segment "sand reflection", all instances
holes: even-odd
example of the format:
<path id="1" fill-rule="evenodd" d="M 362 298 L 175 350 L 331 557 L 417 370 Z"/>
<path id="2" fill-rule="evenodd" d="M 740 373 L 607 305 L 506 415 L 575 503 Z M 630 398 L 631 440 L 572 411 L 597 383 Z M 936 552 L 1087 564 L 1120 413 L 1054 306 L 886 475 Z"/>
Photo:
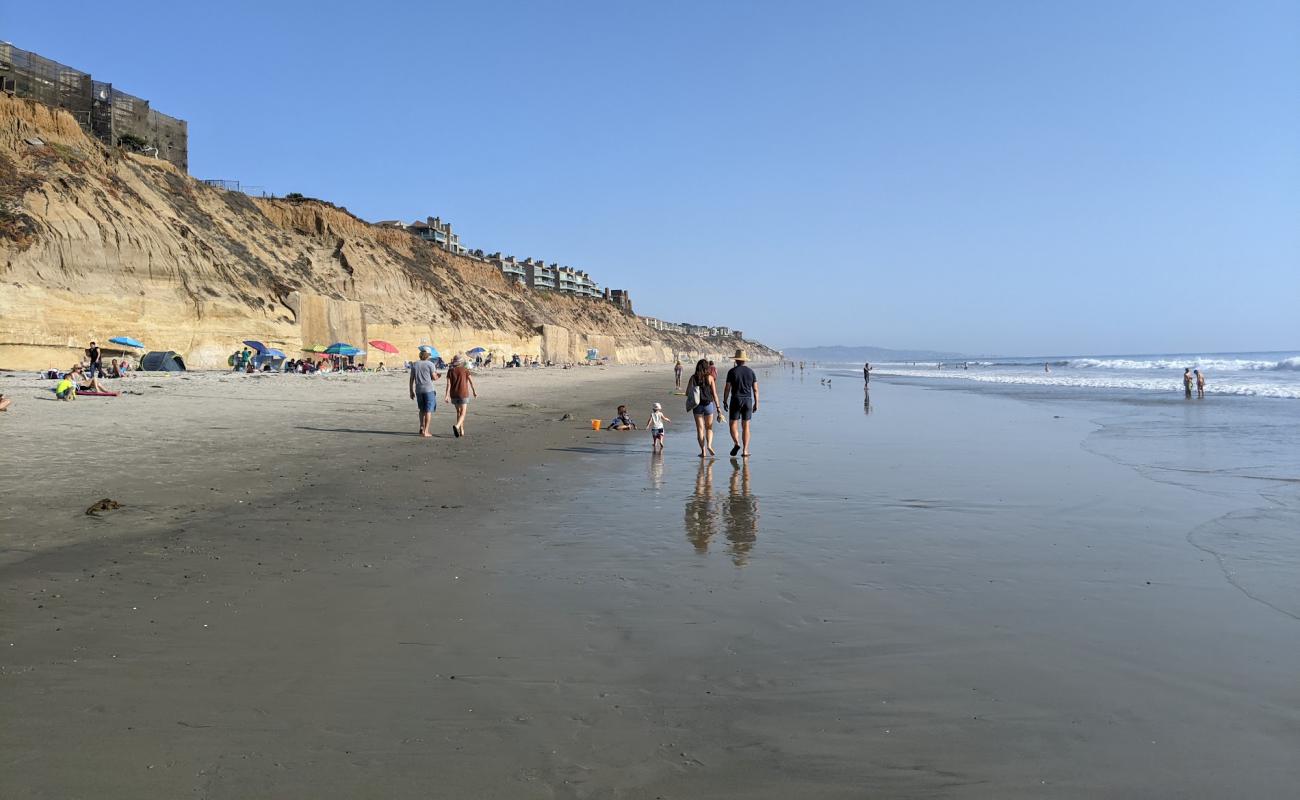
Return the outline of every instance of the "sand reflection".
<path id="1" fill-rule="evenodd" d="M 750 459 L 732 459 L 732 472 L 729 482 L 729 492 L 724 507 L 724 521 L 726 529 L 726 536 L 733 561 L 737 566 L 745 565 L 757 539 L 759 524 L 758 498 L 750 491 Z"/>
<path id="2" fill-rule="evenodd" d="M 686 500 L 685 513 L 685 529 L 687 538 L 693 545 L 697 553 L 703 554 L 707 553 L 710 539 L 716 534 L 718 527 L 718 511 L 716 506 L 712 483 L 713 459 L 701 459 L 696 478 L 694 493 Z"/>
<path id="3" fill-rule="evenodd" d="M 652 453 L 649 471 L 650 485 L 651 489 L 656 490 L 662 490 L 664 481 L 664 460 L 662 451 L 656 451 Z"/>

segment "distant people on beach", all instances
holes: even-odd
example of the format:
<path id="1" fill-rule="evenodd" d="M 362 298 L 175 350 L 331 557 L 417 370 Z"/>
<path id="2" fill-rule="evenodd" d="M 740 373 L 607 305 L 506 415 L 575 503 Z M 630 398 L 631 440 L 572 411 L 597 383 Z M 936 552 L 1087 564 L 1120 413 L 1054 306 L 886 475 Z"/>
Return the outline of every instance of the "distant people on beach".
<path id="1" fill-rule="evenodd" d="M 1044 372 L 1046 373 L 1050 373 L 1050 364 L 1046 362 L 1044 364 Z"/>
<path id="2" fill-rule="evenodd" d="M 1195 377 L 1195 382 L 1198 398 L 1204 398 L 1205 394 L 1205 375 L 1198 369 L 1193 370 Z"/>
<path id="3" fill-rule="evenodd" d="M 419 437 L 430 439 L 432 435 L 429 429 L 432 415 L 436 409 L 436 387 L 434 382 L 440 377 L 433 363 L 429 361 L 429 352 L 421 349 L 418 360 L 410 365 L 409 386 L 410 397 L 417 402 L 419 422 Z"/>
<path id="4" fill-rule="evenodd" d="M 716 387 L 716 380 L 711 373 L 709 362 L 700 358 L 687 384 L 686 391 L 686 406 L 693 416 L 701 458 L 716 455 L 712 445 L 714 420 L 721 422 L 721 405 Z"/>
<path id="5" fill-rule="evenodd" d="M 71 372 L 60 379 L 55 388 L 55 395 L 58 400 L 68 401 L 76 399 L 76 386 Z"/>
<path id="6" fill-rule="evenodd" d="M 734 457 L 739 453 L 744 458 L 750 457 L 751 420 L 753 414 L 757 412 L 759 403 L 759 395 L 757 377 L 751 368 L 746 365 L 747 355 L 743 349 L 737 349 L 733 357 L 735 366 L 729 370 L 726 376 L 722 401 L 728 407 L 729 430 L 734 445 L 729 454 Z"/>
<path id="7" fill-rule="evenodd" d="M 1183 376 L 1183 384 L 1185 392 L 1185 397 L 1190 398 L 1192 397 L 1193 376 L 1191 373 L 1191 368 L 1189 367 L 1185 369 Z"/>
<path id="8" fill-rule="evenodd" d="M 619 405 L 616 410 L 616 416 L 612 419 L 608 425 L 608 429 L 618 431 L 634 430 L 638 428 L 630 416 L 626 405 Z"/>
<path id="9" fill-rule="evenodd" d="M 453 428 L 453 434 L 457 439 L 465 436 L 465 423 L 471 396 L 477 398 L 476 388 L 465 360 L 458 352 L 453 358 L 447 373 L 446 390 L 446 395 L 456 410 L 456 418 Z"/>
<path id="10" fill-rule="evenodd" d="M 91 341 L 88 348 L 85 351 L 89 361 L 88 373 L 90 378 L 97 378 L 102 372 L 101 350 L 95 341 Z"/>
<path id="11" fill-rule="evenodd" d="M 675 388 L 680 389 L 681 387 L 681 378 L 683 371 L 683 367 L 679 358 L 674 365 L 675 384 Z"/>
<path id="12" fill-rule="evenodd" d="M 72 367 L 63 377 L 56 386 L 55 391 L 56 398 L 62 400 L 74 400 L 78 393 L 110 393 L 108 389 L 95 377 L 87 375 L 84 368 L 79 364 Z"/>
<path id="13" fill-rule="evenodd" d="M 868 361 L 864 366 L 863 370 L 864 384 L 869 384 L 870 378 L 870 374 L 872 370 L 871 366 Z"/>
<path id="14" fill-rule="evenodd" d="M 665 423 L 670 423 L 671 419 L 663 413 L 661 403 L 655 402 L 652 407 L 649 419 L 647 421 L 646 426 L 652 437 L 652 451 L 657 450 L 662 451 L 664 449 Z"/>

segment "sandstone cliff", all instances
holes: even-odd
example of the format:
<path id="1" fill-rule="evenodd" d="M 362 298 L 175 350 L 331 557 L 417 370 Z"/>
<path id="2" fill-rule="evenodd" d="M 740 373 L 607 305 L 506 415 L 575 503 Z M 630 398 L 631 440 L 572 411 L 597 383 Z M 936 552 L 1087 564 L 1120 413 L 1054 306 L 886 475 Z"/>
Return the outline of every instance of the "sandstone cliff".
<path id="1" fill-rule="evenodd" d="M 205 186 L 161 161 L 106 148 L 83 134 L 70 115 L 36 103 L 0 95 L 0 368 L 25 369 L 65 366 L 78 358 L 87 341 L 121 334 L 142 340 L 150 350 L 177 350 L 192 367 L 221 367 L 243 339 L 256 339 L 295 355 L 302 347 L 342 340 L 363 347 L 369 339 L 387 339 L 404 351 L 388 361 L 414 357 L 418 343 L 431 343 L 445 353 L 481 346 L 502 353 L 536 354 L 553 361 L 579 361 L 591 346 L 619 362 L 665 362 L 680 354 L 721 354 L 743 343 L 659 333 L 607 301 L 532 291 L 509 284 L 492 266 L 440 250 L 398 229 L 372 226 L 340 208 L 318 201 L 264 200 Z M 746 343 L 756 359 L 776 356 L 761 346 Z"/>

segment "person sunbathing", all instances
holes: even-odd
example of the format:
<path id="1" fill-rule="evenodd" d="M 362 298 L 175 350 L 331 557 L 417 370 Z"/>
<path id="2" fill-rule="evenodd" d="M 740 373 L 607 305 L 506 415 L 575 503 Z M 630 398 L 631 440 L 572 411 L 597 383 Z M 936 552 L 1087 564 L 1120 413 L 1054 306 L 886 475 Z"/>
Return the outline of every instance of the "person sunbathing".
<path id="1" fill-rule="evenodd" d="M 109 389 L 99 382 L 98 377 L 87 377 L 83 368 L 79 365 L 72 369 L 67 377 L 71 379 L 76 385 L 76 392 L 110 393 Z"/>

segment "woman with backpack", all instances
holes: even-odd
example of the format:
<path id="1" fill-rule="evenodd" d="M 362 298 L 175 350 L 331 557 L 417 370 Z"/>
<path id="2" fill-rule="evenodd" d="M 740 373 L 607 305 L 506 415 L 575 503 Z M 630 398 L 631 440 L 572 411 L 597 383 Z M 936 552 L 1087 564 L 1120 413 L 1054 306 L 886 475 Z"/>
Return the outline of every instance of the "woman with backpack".
<path id="1" fill-rule="evenodd" d="M 721 423 L 721 406 L 716 387 L 716 381 L 710 371 L 709 362 L 704 358 L 697 362 L 694 372 L 688 381 L 686 392 L 686 408 L 693 414 L 701 458 L 715 455 L 712 445 L 714 417 Z"/>

